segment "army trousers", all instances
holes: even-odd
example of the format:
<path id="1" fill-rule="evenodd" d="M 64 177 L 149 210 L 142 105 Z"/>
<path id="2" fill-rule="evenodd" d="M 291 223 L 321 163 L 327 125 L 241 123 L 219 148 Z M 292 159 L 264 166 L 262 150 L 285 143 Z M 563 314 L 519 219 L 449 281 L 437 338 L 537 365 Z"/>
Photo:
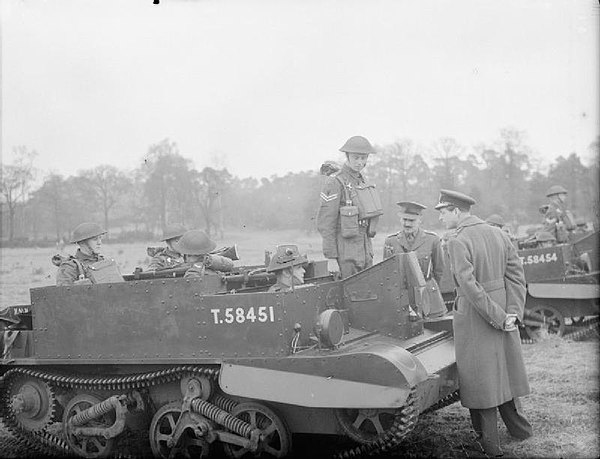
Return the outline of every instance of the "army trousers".
<path id="1" fill-rule="evenodd" d="M 338 265 L 340 270 L 341 278 L 344 279 L 363 270 L 372 266 L 373 264 L 373 257 L 367 254 L 364 264 L 360 264 L 353 260 L 345 260 L 337 259 Z"/>
<path id="2" fill-rule="evenodd" d="M 490 456 L 499 456 L 503 455 L 499 442 L 496 411 L 498 410 L 511 436 L 523 440 L 532 436 L 533 432 L 531 424 L 525 418 L 522 414 L 520 404 L 517 398 L 496 407 L 485 409 L 470 409 L 470 413 L 472 425 L 486 454 Z"/>

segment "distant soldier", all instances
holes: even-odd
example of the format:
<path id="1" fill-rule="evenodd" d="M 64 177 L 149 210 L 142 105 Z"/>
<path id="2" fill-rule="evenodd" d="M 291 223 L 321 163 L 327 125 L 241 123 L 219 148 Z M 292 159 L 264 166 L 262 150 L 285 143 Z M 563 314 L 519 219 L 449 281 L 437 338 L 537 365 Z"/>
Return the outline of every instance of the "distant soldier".
<path id="1" fill-rule="evenodd" d="M 544 226 L 544 231 L 548 231 L 554 235 L 559 243 L 567 241 L 569 232 L 575 230 L 575 221 L 573 215 L 566 205 L 566 201 L 568 192 L 565 188 L 559 185 L 552 185 L 547 191 L 546 195 L 549 199 L 548 207 L 544 215 L 545 219 Z"/>
<path id="2" fill-rule="evenodd" d="M 275 272 L 277 276 L 277 282 L 269 288 L 268 292 L 283 292 L 293 290 L 294 286 L 304 284 L 305 265 L 308 261 L 306 256 L 301 256 L 296 245 L 281 245 L 277 247 L 275 255 L 271 259 L 266 271 L 269 272 Z"/>
<path id="3" fill-rule="evenodd" d="M 182 254 L 177 251 L 175 246 L 186 231 L 186 229 L 181 225 L 173 225 L 165 228 L 162 239 L 159 241 L 164 241 L 167 246 L 165 247 L 148 247 L 147 252 L 152 258 L 148 267 L 148 270 L 157 270 L 173 268 L 182 264 L 184 261 Z"/>
<path id="4" fill-rule="evenodd" d="M 367 139 L 361 136 L 355 136 L 348 139 L 340 149 L 346 156 L 347 160 L 338 173 L 325 177 L 320 196 L 320 205 L 317 217 L 317 228 L 322 237 L 324 256 L 329 259 L 336 259 L 343 279 L 371 266 L 373 261 L 373 254 L 371 238 L 375 236 L 377 219 L 383 214 L 377 193 L 373 186 L 367 185 L 361 172 L 366 165 L 369 154 L 376 154 L 375 150 Z"/>
<path id="5" fill-rule="evenodd" d="M 70 242 L 79 245 L 75 255 L 64 258 L 58 255 L 53 258 L 53 263 L 59 266 L 56 278 L 57 285 L 69 285 L 81 283 L 92 283 L 91 277 L 90 266 L 105 259 L 100 253 L 102 245 L 102 236 L 108 232 L 96 223 L 90 222 L 79 224 L 73 231 Z"/>
<path id="6" fill-rule="evenodd" d="M 208 272 L 216 272 L 205 265 L 205 259 L 209 253 L 215 249 L 216 243 L 209 238 L 204 231 L 198 230 L 190 230 L 183 234 L 175 246 L 176 250 L 183 255 L 185 264 L 189 264 L 190 268 L 185 272 L 184 277 L 202 277 Z"/>
<path id="7" fill-rule="evenodd" d="M 501 456 L 496 415 L 498 411 L 512 436 L 522 440 L 532 436 L 532 427 L 521 413 L 518 398 L 530 392 L 516 321 L 523 320 L 526 286 L 523 268 L 515 248 L 505 233 L 470 214 L 470 208 L 476 201 L 472 198 L 456 191 L 442 190 L 437 208 L 440 212 L 440 219 L 449 231 L 446 246 L 449 257 L 450 266 L 457 293 L 454 309 L 453 325 L 461 404 L 470 410 L 472 424 L 486 454 L 492 456 Z"/>
<path id="8" fill-rule="evenodd" d="M 387 237 L 384 242 L 383 257 L 384 259 L 388 258 L 397 253 L 416 252 L 417 257 L 422 271 L 426 279 L 433 277 L 439 286 L 444 270 L 443 256 L 440 238 L 436 233 L 421 229 L 422 213 L 426 206 L 416 202 L 402 201 L 397 203 L 400 208 L 398 215 L 401 221 L 402 230 Z"/>

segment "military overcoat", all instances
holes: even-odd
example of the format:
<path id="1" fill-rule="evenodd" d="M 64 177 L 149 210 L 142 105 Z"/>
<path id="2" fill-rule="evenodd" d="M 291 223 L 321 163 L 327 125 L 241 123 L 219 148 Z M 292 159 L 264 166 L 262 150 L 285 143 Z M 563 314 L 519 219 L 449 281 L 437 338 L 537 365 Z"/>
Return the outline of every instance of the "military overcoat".
<path id="1" fill-rule="evenodd" d="M 157 270 L 174 268 L 183 264 L 184 260 L 182 255 L 177 252 L 172 250 L 168 247 L 149 247 L 147 250 L 148 254 L 152 256 L 152 258 L 148 267 L 148 270 Z"/>
<path id="2" fill-rule="evenodd" d="M 440 239 L 436 233 L 424 230 L 419 228 L 413 239 L 409 241 L 403 231 L 391 235 L 386 238 L 384 243 L 383 256 L 384 259 L 388 258 L 395 254 L 414 251 L 419 261 L 421 269 L 426 277 L 431 263 L 430 277 L 433 277 L 439 285 L 444 271 L 444 259 Z"/>
<path id="3" fill-rule="evenodd" d="M 79 279 L 80 274 L 84 276 L 84 278 L 89 278 L 87 269 L 89 265 L 104 259 L 103 256 L 96 254 L 88 255 L 78 249 L 74 256 L 70 256 L 68 260 L 64 261 L 59 267 L 56 277 L 57 285 L 70 285 Z M 83 272 L 79 267 L 83 268 Z"/>
<path id="4" fill-rule="evenodd" d="M 372 265 L 373 257 L 373 252 L 371 239 L 367 234 L 366 222 L 362 222 L 357 236 L 346 238 L 341 236 L 340 207 L 346 205 L 346 198 L 352 200 L 354 196 L 353 189 L 356 185 L 365 184 L 363 176 L 359 172 L 353 171 L 345 163 L 340 172 L 333 176 L 326 177 L 320 193 L 320 204 L 317 216 L 317 228 L 322 237 L 324 257 L 331 259 L 337 259 L 343 277 L 353 274 Z"/>
<path id="5" fill-rule="evenodd" d="M 519 330 L 508 332 L 503 330 L 503 325 L 508 313 L 515 313 L 522 322 L 526 291 L 523 268 L 515 249 L 508 236 L 501 230 L 487 224 L 476 216 L 468 216 L 460 221 L 456 229 L 447 236 L 447 247 L 451 269 L 457 292 L 453 323 L 461 402 L 465 407 L 473 409 L 484 409 L 498 406 L 515 398 L 528 394 L 530 390 L 521 350 Z"/>

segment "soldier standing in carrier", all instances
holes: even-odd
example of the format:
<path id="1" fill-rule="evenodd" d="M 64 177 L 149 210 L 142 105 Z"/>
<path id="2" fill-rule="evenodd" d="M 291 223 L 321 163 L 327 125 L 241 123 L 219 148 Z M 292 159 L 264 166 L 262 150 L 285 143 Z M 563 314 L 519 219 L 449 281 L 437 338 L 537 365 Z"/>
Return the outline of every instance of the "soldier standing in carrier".
<path id="1" fill-rule="evenodd" d="M 371 239 L 375 234 L 376 221 L 381 214 L 380 209 L 374 212 L 369 209 L 360 216 L 359 207 L 368 203 L 361 203 L 359 195 L 366 187 L 366 182 L 361 172 L 365 167 L 370 154 L 376 154 L 375 150 L 367 139 L 361 136 L 352 136 L 339 150 L 345 153 L 347 160 L 339 172 L 326 177 L 320 195 L 320 205 L 317 217 L 317 228 L 322 237 L 324 256 L 329 259 L 336 259 L 343 279 L 371 266 L 373 261 L 373 252 Z"/>
<path id="2" fill-rule="evenodd" d="M 57 285 L 70 285 L 82 281 L 90 282 L 88 269 L 90 265 L 104 259 L 100 252 L 102 245 L 102 236 L 108 232 L 96 223 L 90 222 L 86 222 L 79 225 L 74 229 L 70 243 L 75 243 L 79 246 L 74 256 L 62 260 L 59 266 L 56 277 Z"/>
<path id="3" fill-rule="evenodd" d="M 182 264 L 184 260 L 182 254 L 177 251 L 175 246 L 186 231 L 184 227 L 180 225 L 173 225 L 168 227 L 164 230 L 162 240 L 168 245 L 165 247 L 148 247 L 147 252 L 152 258 L 148 267 L 148 270 L 156 270 L 173 268 Z"/>
<path id="4" fill-rule="evenodd" d="M 398 215 L 401 220 L 402 230 L 387 237 L 384 242 L 383 257 L 384 259 L 388 258 L 397 253 L 416 252 L 417 257 L 422 271 L 426 279 L 433 277 L 439 286 L 444 270 L 443 255 L 441 247 L 440 239 L 436 233 L 424 230 L 420 227 L 422 213 L 426 206 L 416 202 L 402 201 L 397 203 L 400 208 Z"/>
<path id="5" fill-rule="evenodd" d="M 566 200 L 568 192 L 565 188 L 559 185 L 552 185 L 547 191 L 546 195 L 550 201 L 547 205 L 547 209 L 545 213 L 545 220 L 543 230 L 552 233 L 556 238 L 559 243 L 566 242 L 568 238 L 568 234 L 576 228 L 575 221 L 573 215 L 566 205 Z"/>
<path id="6" fill-rule="evenodd" d="M 516 321 L 523 318 L 526 291 L 523 267 L 512 243 L 505 233 L 470 214 L 470 208 L 476 201 L 472 198 L 456 191 L 442 190 L 437 208 L 440 212 L 440 219 L 447 229 L 453 230 L 446 237 L 446 248 L 457 293 L 453 321 L 456 358 L 458 371 L 461 403 L 470 410 L 472 424 L 486 454 L 499 457 L 503 454 L 499 444 L 496 412 L 498 408 L 511 436 L 525 440 L 532 435 L 532 427 L 520 412 L 520 405 L 517 398 L 530 393 Z"/>

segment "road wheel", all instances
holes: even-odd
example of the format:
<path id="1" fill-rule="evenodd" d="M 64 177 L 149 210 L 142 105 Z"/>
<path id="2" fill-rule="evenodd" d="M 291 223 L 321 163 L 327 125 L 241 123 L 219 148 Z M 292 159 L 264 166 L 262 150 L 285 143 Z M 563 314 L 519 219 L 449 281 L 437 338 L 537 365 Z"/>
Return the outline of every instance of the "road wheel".
<path id="1" fill-rule="evenodd" d="M 526 330 L 530 338 L 535 341 L 542 339 L 550 335 L 562 336 L 565 331 L 565 322 L 563 314 L 553 307 L 548 305 L 540 305 L 532 307 L 530 310 L 533 314 L 534 318 L 528 317 L 527 320 Z"/>

